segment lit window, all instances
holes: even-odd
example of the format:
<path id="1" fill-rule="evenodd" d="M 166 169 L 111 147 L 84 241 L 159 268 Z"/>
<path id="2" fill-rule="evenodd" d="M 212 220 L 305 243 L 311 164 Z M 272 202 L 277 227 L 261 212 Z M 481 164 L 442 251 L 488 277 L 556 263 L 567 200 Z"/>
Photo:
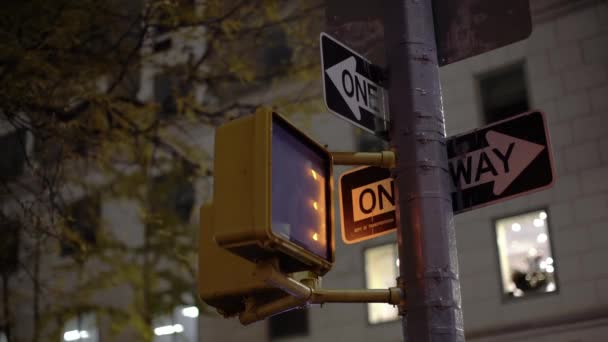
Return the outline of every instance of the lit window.
<path id="1" fill-rule="evenodd" d="M 396 244 L 393 243 L 367 249 L 365 251 L 365 264 L 366 286 L 370 289 L 386 289 L 395 286 L 398 275 L 398 254 Z M 396 307 L 388 304 L 375 303 L 368 304 L 368 322 L 373 324 L 396 320 L 398 317 L 398 311 Z"/>
<path id="2" fill-rule="evenodd" d="M 85 314 L 81 314 L 67 321 L 63 328 L 62 337 L 62 341 L 67 342 L 74 341 L 99 342 L 99 334 L 97 326 L 96 315 L 93 313 L 87 313 Z"/>
<path id="3" fill-rule="evenodd" d="M 503 292 L 507 297 L 523 297 L 533 294 L 553 292 L 557 290 L 556 273 L 556 263 L 552 252 L 546 210 L 540 210 L 497 220 L 495 224 Z"/>
<path id="4" fill-rule="evenodd" d="M 170 315 L 167 315 L 156 318 L 153 323 L 154 342 L 193 342 L 197 341 L 198 320 L 199 310 L 196 306 L 177 306 Z"/>
<path id="5" fill-rule="evenodd" d="M 518 64 L 492 71 L 479 77 L 479 83 L 483 115 L 485 116 L 486 123 L 489 123 L 501 120 L 517 114 L 523 113 L 529 110 L 529 102 L 527 93 L 526 78 L 523 62 Z"/>

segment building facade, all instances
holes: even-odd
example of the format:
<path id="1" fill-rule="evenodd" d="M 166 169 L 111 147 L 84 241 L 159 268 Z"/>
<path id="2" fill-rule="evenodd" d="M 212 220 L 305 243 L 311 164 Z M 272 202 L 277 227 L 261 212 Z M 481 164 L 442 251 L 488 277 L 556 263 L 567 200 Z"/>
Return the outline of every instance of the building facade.
<path id="1" fill-rule="evenodd" d="M 447 136 L 459 134 L 519 113 L 537 109 L 546 113 L 554 159 L 556 179 L 553 188 L 455 216 L 465 330 L 468 341 L 603 341 L 608 335 L 608 210 L 608 119 L 608 3 L 604 0 L 531 0 L 534 26 L 532 35 L 526 40 L 440 68 Z M 401 323 L 393 307 L 382 304 L 329 304 L 294 311 L 243 327 L 236 318 L 226 319 L 209 313 L 201 314 L 191 306 L 177 307 L 171 316 L 157 318 L 154 341 L 201 341 L 220 342 L 243 341 L 328 341 L 342 339 L 353 341 L 401 341 Z M 330 289 L 384 288 L 394 286 L 398 263 L 394 233 L 352 245 L 344 244 L 336 228 L 336 260 L 334 267 L 323 279 L 323 287 Z M 332 151 L 368 151 L 386 148 L 385 143 L 324 111 L 315 115 L 291 116 L 292 121 Z M 122 201 L 99 204 L 99 215 L 111 226 L 132 228 L 116 230 L 116 234 L 134 245 L 141 244 L 142 236 L 138 232 L 143 229 L 134 204 Z M 84 316 L 64 322 L 62 340 L 109 341 L 109 322 L 101 322 L 93 316 Z M 139 96 L 143 100 L 154 98 L 163 105 L 172 86 L 169 79 L 152 68 L 143 68 Z M 162 33 L 153 47 L 162 58 L 180 60 L 180 55 L 172 55 L 171 46 L 190 47 L 187 43 Z M 189 134 L 197 145 L 213 157 L 213 128 L 195 126 Z M 194 185 L 196 192 L 189 205 L 195 207 L 211 199 L 211 179 L 204 179 Z M 20 140 L 22 149 L 30 148 L 22 132 L 2 131 L 1 142 Z M 119 287 L 99 299 L 119 304 L 130 294 Z M 382 65 L 383 51 L 376 48 L 361 51 Z M 2 166 L 4 172 L 19 174 L 10 166 L 19 164 L 18 155 L 14 155 L 11 163 Z M 334 185 L 348 167 L 334 167 Z M 206 89 L 197 89 L 194 96 L 202 102 L 207 96 Z M 187 220 L 198 223 L 198 211 L 193 209 Z M 339 11 L 342 7 L 337 0 L 326 9 Z M 200 54 L 201 45 L 196 45 L 187 51 Z M 298 91 L 298 86 L 283 87 L 282 91 Z M 377 47 L 379 41 L 369 38 L 371 46 Z M 118 337 L 129 342 L 129 332 Z M 378 25 L 368 24 L 377 33 Z M 198 317 L 198 332 L 193 322 Z M 336 213 L 336 227 L 341 223 Z M 317 89 L 322 89 L 319 76 Z"/>
<path id="2" fill-rule="evenodd" d="M 542 110 L 546 115 L 553 153 L 556 179 L 553 188 L 455 216 L 465 333 L 469 341 L 602 341 L 608 336 L 608 270 L 606 266 L 608 237 L 608 138 L 605 133 L 608 126 L 608 4 L 604 1 L 531 1 L 534 25 L 532 35 L 526 40 L 443 67 L 440 71 L 447 135 L 459 134 L 507 117 L 532 110 Z M 326 304 L 322 308 L 312 307 L 304 311 L 290 313 L 248 326 L 241 326 L 236 319 L 200 318 L 201 341 L 327 341 L 341 339 L 353 341 L 401 341 L 401 323 L 396 317 L 394 308 L 383 304 Z M 323 288 L 393 287 L 397 271 L 397 256 L 394 233 L 352 245 L 345 245 L 337 234 L 335 267 L 323 279 Z M 331 150 L 369 150 L 382 145 L 375 138 L 359 132 L 349 134 L 349 125 L 324 113 L 313 118 L 311 133 Z M 346 168 L 337 167 L 335 171 L 335 183 Z"/>

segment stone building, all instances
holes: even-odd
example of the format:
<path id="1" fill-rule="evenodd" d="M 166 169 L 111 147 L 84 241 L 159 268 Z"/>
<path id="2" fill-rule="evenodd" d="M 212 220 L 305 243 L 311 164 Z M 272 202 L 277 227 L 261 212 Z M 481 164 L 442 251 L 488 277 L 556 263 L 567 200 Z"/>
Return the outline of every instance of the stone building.
<path id="1" fill-rule="evenodd" d="M 440 72 L 448 137 L 465 132 L 511 115 L 537 109 L 546 113 L 553 152 L 556 180 L 553 188 L 455 216 L 465 330 L 468 341 L 600 341 L 608 337 L 608 270 L 606 266 L 608 239 L 608 138 L 605 133 L 608 125 L 608 4 L 604 1 L 586 1 L 532 0 L 533 32 L 526 40 L 443 67 Z M 200 321 L 200 341 L 327 341 L 339 339 L 354 341 L 401 341 L 401 324 L 390 305 L 327 304 L 302 311 L 295 311 L 244 327 L 238 321 L 204 317 Z M 345 245 L 337 234 L 335 267 L 322 280 L 326 288 L 391 287 L 397 274 L 397 256 L 394 233 L 353 245 Z M 331 150 L 369 150 L 382 144 L 368 133 L 352 132 L 349 125 L 326 114 L 320 114 L 313 119 L 312 134 Z M 335 182 L 345 169 L 339 166 L 335 171 Z"/>
<path id="2" fill-rule="evenodd" d="M 533 31 L 529 39 L 440 68 L 447 136 L 465 132 L 512 115 L 536 109 L 546 113 L 554 158 L 556 179 L 554 186 L 550 189 L 455 216 L 465 330 L 468 341 L 603 341 L 608 335 L 608 162 L 608 99 L 608 3 L 604 0 L 531 0 Z M 352 341 L 401 341 L 401 324 L 393 307 L 381 304 L 329 304 L 291 312 L 242 327 L 237 320 L 198 314 L 192 307 L 177 307 L 171 324 L 158 323 L 165 334 L 157 334 L 156 341 L 203 341 L 220 342 L 243 341 L 328 341 L 340 339 Z M 345 245 L 336 229 L 336 261 L 333 269 L 322 279 L 325 288 L 393 287 L 397 272 L 397 255 L 394 233 L 352 245 Z M 383 142 L 328 113 L 319 113 L 310 117 L 293 117 L 293 122 L 334 151 L 377 150 L 385 147 Z M 135 227 L 125 240 L 138 242 L 136 208 L 126 202 L 102 204 L 101 215 L 110 222 L 121 220 Z M 77 322 L 69 322 L 64 329 L 64 340 L 87 340 L 81 329 L 82 323 L 102 342 L 107 323 L 85 317 Z M 141 98 L 166 96 L 165 79 L 152 70 L 143 69 Z M 197 143 L 212 154 L 213 130 L 200 126 Z M 197 185 L 196 206 L 210 199 L 208 179 Z M 371 59 L 382 59 L 383 51 L 363 50 Z M 13 132 L 2 131 L 1 142 L 16 139 Z M 335 183 L 347 167 L 335 167 Z M 118 290 L 109 297 L 119 302 L 124 294 Z M 195 209 L 190 220 L 199 222 Z M 198 315 L 198 332 L 192 321 Z M 204 89 L 195 96 L 204 97 Z"/>

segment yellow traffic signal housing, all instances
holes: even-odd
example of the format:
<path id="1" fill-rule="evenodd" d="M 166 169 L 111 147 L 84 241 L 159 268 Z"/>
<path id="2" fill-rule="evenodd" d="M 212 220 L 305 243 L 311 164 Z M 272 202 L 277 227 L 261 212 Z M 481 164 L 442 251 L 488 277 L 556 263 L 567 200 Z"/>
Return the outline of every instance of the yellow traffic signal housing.
<path id="1" fill-rule="evenodd" d="M 213 204 L 208 204 L 201 207 L 200 212 L 199 252 L 198 287 L 199 295 L 203 301 L 216 308 L 225 316 L 233 316 L 245 310 L 245 298 L 251 297 L 259 301 L 265 301 L 283 295 L 282 291 L 265 283 L 254 276 L 256 265 L 252 262 L 234 254 L 218 246 L 214 239 L 215 230 L 213 218 Z"/>
<path id="2" fill-rule="evenodd" d="M 281 312 L 315 303 L 320 304 L 332 302 L 377 302 L 406 305 L 400 288 L 368 290 L 329 290 L 320 288 L 318 278 L 330 269 L 334 260 L 334 250 L 332 194 L 332 155 L 278 114 L 267 111 L 258 111 L 253 115 L 230 122 L 216 130 L 215 156 L 214 203 L 201 207 L 200 218 L 198 288 L 200 298 L 226 316 L 238 315 L 241 323 L 248 324 Z M 372 159 L 391 166 L 394 159 L 384 154 L 379 156 L 342 155 L 341 162 Z"/>
<path id="3" fill-rule="evenodd" d="M 332 196 L 333 183 L 331 154 L 323 147 L 297 129 L 285 119 L 276 113 L 259 109 L 255 114 L 232 121 L 217 129 L 215 140 L 214 191 L 214 239 L 218 245 L 253 262 L 269 259 L 277 260 L 281 272 L 288 273 L 307 270 L 322 276 L 330 269 L 334 261 L 334 249 Z"/>

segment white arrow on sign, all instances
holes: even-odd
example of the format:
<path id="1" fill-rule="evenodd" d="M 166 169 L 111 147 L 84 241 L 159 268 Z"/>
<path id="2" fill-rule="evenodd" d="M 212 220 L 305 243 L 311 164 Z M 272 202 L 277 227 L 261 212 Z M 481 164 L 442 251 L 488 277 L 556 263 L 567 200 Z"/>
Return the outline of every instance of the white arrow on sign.
<path id="1" fill-rule="evenodd" d="M 545 148 L 544 146 L 503 134 L 491 130 L 486 133 L 486 140 L 490 143 L 488 147 L 465 154 L 449 160 L 449 169 L 453 182 L 457 188 L 465 189 L 489 182 L 494 182 L 493 191 L 494 195 L 500 195 Z"/>
<path id="2" fill-rule="evenodd" d="M 382 116 L 383 101 L 381 97 L 384 90 L 377 84 L 368 79 L 362 75 L 356 72 L 356 58 L 352 56 L 343 61 L 325 70 L 335 87 L 336 87 L 357 120 L 361 120 L 361 116 L 360 107 L 378 116 Z"/>

